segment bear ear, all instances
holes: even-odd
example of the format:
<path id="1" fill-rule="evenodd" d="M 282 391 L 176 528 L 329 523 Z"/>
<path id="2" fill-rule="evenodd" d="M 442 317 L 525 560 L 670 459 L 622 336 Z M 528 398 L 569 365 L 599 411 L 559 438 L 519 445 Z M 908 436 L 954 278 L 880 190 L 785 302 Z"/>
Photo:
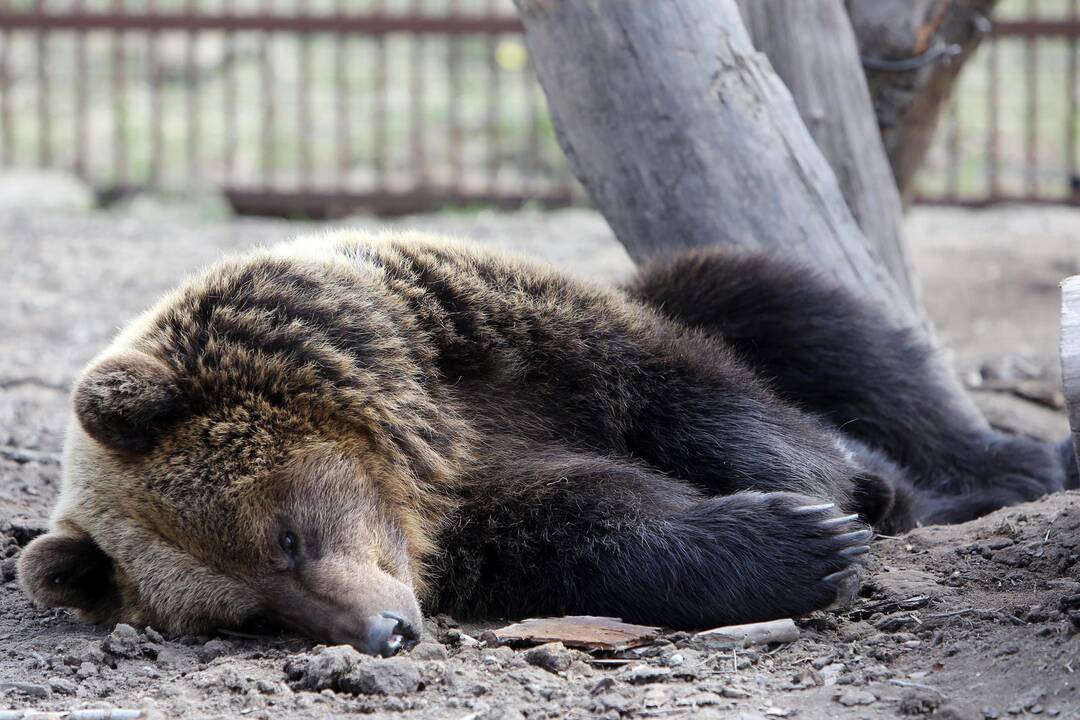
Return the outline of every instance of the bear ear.
<path id="1" fill-rule="evenodd" d="M 87 534 L 63 531 L 49 533 L 35 539 L 22 551 L 17 562 L 17 572 L 22 589 L 34 602 L 50 607 L 75 608 L 86 619 L 92 622 L 101 622 L 114 616 L 120 608 L 120 595 L 115 581 L 113 562 Z"/>
<path id="2" fill-rule="evenodd" d="M 116 450 L 138 452 L 148 450 L 164 423 L 179 412 L 182 400 L 175 373 L 161 361 L 139 352 L 128 352 L 105 360 L 89 369 L 78 382 L 74 394 L 75 411 L 81 425 L 96 440 Z"/>

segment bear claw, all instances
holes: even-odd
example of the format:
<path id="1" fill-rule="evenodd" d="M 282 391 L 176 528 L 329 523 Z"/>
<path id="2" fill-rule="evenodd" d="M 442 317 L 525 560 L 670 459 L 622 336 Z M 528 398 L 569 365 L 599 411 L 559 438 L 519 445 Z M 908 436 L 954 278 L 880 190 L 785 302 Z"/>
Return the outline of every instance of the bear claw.
<path id="1" fill-rule="evenodd" d="M 798 515 L 825 512 L 836 507 L 835 503 L 827 503 L 801 506 L 793 509 L 792 512 Z"/>
<path id="2" fill-rule="evenodd" d="M 823 520 L 818 523 L 819 527 L 830 529 L 852 523 L 858 519 L 858 515 L 856 514 L 847 515 Z"/>

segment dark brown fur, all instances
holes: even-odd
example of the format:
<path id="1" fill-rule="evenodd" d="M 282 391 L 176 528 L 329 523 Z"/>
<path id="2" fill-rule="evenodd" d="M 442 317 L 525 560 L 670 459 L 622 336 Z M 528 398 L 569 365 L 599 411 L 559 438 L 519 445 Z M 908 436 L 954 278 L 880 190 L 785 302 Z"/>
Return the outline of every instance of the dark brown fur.
<path id="1" fill-rule="evenodd" d="M 264 615 L 320 638 L 373 650 L 371 630 L 381 610 L 418 623 L 418 604 L 463 614 L 593 613 L 684 628 L 805 613 L 850 594 L 869 535 L 846 511 L 897 527 L 913 523 L 904 470 L 868 437 L 843 434 L 797 397 L 784 401 L 704 319 L 673 319 L 621 291 L 586 284 L 539 265 L 424 236 L 339 236 L 224 261 L 178 290 L 125 331 L 87 371 L 76 390 L 63 489 L 52 532 L 26 549 L 19 568 L 25 590 L 46 604 L 76 607 L 90 620 L 124 620 L 187 631 L 237 625 Z M 93 558 L 100 580 L 73 575 L 64 549 Z M 669 311 L 671 305 L 650 295 L 647 278 L 634 292 Z"/>

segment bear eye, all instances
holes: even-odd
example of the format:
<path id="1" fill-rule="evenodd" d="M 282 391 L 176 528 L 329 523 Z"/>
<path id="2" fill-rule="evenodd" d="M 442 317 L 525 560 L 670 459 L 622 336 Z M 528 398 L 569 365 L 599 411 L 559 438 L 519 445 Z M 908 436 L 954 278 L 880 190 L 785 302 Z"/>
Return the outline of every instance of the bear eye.
<path id="1" fill-rule="evenodd" d="M 286 530 L 282 532 L 279 538 L 279 545 L 286 554 L 293 556 L 297 552 L 298 546 L 298 542 L 294 533 Z"/>

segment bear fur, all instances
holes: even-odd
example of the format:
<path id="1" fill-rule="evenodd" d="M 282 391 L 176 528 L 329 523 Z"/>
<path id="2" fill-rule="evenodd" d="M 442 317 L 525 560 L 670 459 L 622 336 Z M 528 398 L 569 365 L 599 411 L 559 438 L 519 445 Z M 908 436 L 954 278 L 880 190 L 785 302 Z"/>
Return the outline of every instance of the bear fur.
<path id="1" fill-rule="evenodd" d="M 714 251 L 690 254 L 646 268 L 625 290 L 591 285 L 533 262 L 430 236 L 339 233 L 224 260 L 186 283 L 129 326 L 86 370 L 76 385 L 65 453 L 63 484 L 49 533 L 30 544 L 19 559 L 19 577 L 28 595 L 45 605 L 71 607 L 87 620 L 146 624 L 176 632 L 203 632 L 264 618 L 319 639 L 388 655 L 420 625 L 420 608 L 463 616 L 609 615 L 676 628 L 695 628 L 797 615 L 851 599 L 873 534 L 864 522 L 895 533 L 921 522 L 959 520 L 1063 486 L 1061 455 L 1050 446 L 1003 436 L 942 402 L 927 358 L 932 351 L 867 305 L 804 268 L 761 255 Z"/>

